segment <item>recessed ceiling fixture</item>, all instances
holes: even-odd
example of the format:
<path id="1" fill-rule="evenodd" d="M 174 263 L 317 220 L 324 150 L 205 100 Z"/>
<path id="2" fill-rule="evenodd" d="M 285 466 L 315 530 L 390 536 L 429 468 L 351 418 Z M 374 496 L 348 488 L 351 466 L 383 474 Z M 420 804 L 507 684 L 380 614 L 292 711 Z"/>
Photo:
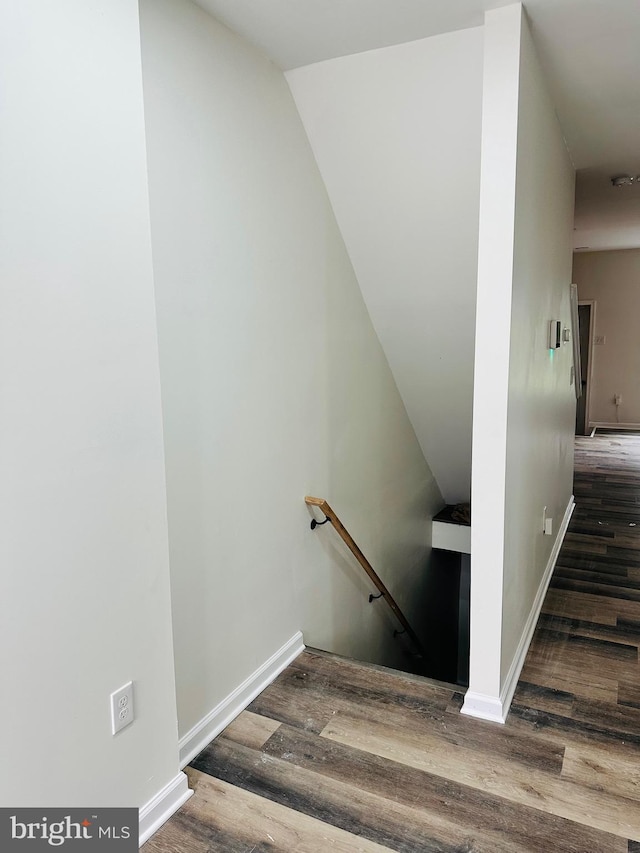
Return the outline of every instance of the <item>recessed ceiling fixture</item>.
<path id="1" fill-rule="evenodd" d="M 631 186 L 635 183 L 640 183 L 640 175 L 633 176 L 625 175 L 619 175 L 611 178 L 611 183 L 613 187 Z"/>

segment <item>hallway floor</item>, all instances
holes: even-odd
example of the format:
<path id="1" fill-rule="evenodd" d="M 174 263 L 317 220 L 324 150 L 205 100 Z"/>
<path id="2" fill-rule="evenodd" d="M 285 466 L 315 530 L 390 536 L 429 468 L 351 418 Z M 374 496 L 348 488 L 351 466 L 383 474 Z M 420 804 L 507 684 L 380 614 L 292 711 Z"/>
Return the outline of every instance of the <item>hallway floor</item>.
<path id="1" fill-rule="evenodd" d="M 420 853 L 428 851 L 504 853 L 624 853 L 640 851 L 640 481 L 640 435 L 614 434 L 576 439 L 575 510 L 505 727 L 460 716 L 462 693 L 426 680 L 311 651 L 304 653 L 195 759 L 188 771 L 195 795 L 144 847 L 145 853 L 301 853 L 398 851 Z"/>

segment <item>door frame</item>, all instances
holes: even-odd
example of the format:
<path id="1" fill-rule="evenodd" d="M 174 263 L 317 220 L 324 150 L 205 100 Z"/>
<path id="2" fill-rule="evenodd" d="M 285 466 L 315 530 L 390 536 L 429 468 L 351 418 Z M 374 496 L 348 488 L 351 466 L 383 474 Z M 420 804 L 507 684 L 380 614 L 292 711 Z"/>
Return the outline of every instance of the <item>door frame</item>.
<path id="1" fill-rule="evenodd" d="M 590 307 L 590 314 L 588 338 L 588 358 L 587 381 L 587 389 L 585 397 L 585 424 L 584 426 L 585 434 L 588 434 L 588 430 L 592 428 L 590 417 L 591 390 L 593 377 L 593 359 L 595 326 L 596 306 L 596 300 L 582 300 L 578 299 L 578 307 L 582 305 Z M 575 380 L 581 382 L 581 376 Z"/>

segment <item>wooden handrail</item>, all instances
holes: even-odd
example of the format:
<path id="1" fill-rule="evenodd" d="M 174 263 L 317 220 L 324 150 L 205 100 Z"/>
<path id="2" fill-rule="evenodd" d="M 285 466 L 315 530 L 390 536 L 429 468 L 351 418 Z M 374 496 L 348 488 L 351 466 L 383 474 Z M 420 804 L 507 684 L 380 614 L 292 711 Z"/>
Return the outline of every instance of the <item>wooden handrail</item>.
<path id="1" fill-rule="evenodd" d="M 415 645 L 420 655 L 425 654 L 420 640 L 410 625 L 394 598 L 355 542 L 327 501 L 321 498 L 306 496 L 305 503 L 310 506 L 318 507 L 332 524 L 338 534 L 350 550 L 389 606 L 407 634 Z"/>

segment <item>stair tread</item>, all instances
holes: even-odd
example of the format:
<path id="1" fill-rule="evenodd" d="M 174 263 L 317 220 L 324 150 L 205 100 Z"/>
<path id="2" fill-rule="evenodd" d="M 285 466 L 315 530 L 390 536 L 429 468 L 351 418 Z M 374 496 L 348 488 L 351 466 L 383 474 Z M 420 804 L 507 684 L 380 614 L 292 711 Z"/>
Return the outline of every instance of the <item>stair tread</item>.
<path id="1" fill-rule="evenodd" d="M 433 687 L 449 693 L 458 693 L 467 689 L 457 684 L 439 680 L 413 673 L 362 660 L 357 660 L 335 653 L 312 647 L 306 647 L 304 652 L 293 662 L 304 660 L 304 655 L 309 654 L 333 660 L 349 668 L 355 667 L 367 669 L 390 675 L 406 681 L 410 681 L 420 684 L 428 684 Z"/>

